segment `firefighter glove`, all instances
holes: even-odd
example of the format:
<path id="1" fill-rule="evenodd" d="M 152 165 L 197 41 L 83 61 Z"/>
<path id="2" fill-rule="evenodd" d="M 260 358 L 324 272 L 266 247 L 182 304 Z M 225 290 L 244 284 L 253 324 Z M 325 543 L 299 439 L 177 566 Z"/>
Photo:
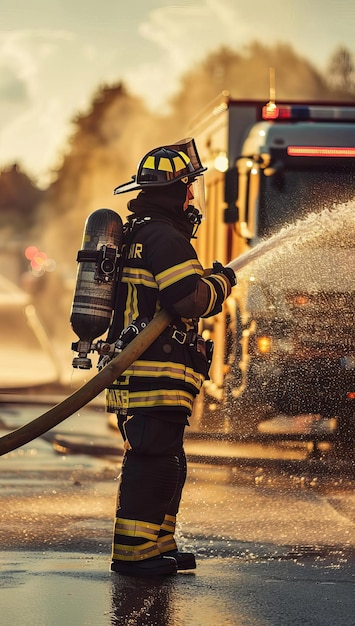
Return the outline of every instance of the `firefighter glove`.
<path id="1" fill-rule="evenodd" d="M 232 268 L 223 266 L 220 262 L 216 261 L 214 261 L 212 269 L 212 274 L 223 274 L 227 278 L 231 285 L 231 287 L 235 286 L 237 283 L 237 279 L 235 274 Z"/>

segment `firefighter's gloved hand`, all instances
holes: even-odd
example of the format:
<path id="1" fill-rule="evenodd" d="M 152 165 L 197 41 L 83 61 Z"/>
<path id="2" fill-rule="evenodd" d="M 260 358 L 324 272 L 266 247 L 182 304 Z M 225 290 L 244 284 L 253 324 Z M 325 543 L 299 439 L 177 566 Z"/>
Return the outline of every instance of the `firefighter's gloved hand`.
<path id="1" fill-rule="evenodd" d="M 232 268 L 223 266 L 220 262 L 216 261 L 213 264 L 212 270 L 212 274 L 223 274 L 227 278 L 231 285 L 231 287 L 235 286 L 237 283 L 237 279 L 235 274 Z"/>

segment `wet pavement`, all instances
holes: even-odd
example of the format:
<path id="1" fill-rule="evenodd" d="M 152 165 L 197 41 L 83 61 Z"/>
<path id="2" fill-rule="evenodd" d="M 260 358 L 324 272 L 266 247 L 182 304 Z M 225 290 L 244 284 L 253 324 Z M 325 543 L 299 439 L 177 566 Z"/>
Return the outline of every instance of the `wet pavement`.
<path id="1" fill-rule="evenodd" d="M 232 443 L 187 441 L 189 472 L 179 516 L 178 535 L 180 549 L 195 550 L 197 569 L 167 578 L 142 579 L 125 577 L 109 572 L 111 541 L 121 446 L 118 434 L 107 426 L 106 416 L 99 405 L 86 408 L 54 429 L 55 440 L 39 439 L 0 458 L 2 481 L 0 500 L 0 602 L 1 626 L 12 626 L 24 623 L 28 626 L 113 626 L 117 625 L 172 626 L 308 626 L 352 626 L 355 622 L 355 507 L 354 480 L 348 473 L 323 471 L 321 464 L 307 461 L 303 446 L 277 446 L 265 448 Z M 0 407 L 1 435 L 43 413 L 46 407 L 2 403 Z M 91 454 L 73 453 L 59 442 L 84 440 L 91 448 Z M 95 454 L 95 444 L 99 444 L 100 453 Z M 221 462 L 215 462 L 219 450 Z"/>
<path id="2" fill-rule="evenodd" d="M 41 626 L 62 626 L 66 624 L 74 626 L 144 625 L 149 626 L 222 626 L 226 625 L 245 626 L 274 625 L 351 626 L 354 622 L 354 584 L 351 573 L 351 565 L 334 561 L 334 556 L 305 555 L 286 559 L 268 556 L 212 557 L 199 558 L 196 572 L 182 573 L 172 577 L 146 580 L 121 576 L 107 572 L 107 555 L 57 552 L 27 552 L 2 553 L 1 623 L 5 625 L 26 623 Z"/>

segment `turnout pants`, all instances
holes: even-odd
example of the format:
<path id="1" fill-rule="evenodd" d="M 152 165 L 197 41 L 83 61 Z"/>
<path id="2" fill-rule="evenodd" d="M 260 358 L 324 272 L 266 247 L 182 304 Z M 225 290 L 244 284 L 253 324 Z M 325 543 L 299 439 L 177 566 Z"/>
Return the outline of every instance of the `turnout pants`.
<path id="1" fill-rule="evenodd" d="M 135 561 L 155 557 L 177 548 L 174 536 L 177 514 L 186 477 L 186 459 L 183 447 L 183 439 L 185 423 L 170 422 L 143 413 L 136 413 L 123 421 L 119 416 L 119 427 L 124 438 L 126 451 L 124 455 L 118 490 L 116 518 L 114 528 L 113 551 L 112 560 Z"/>

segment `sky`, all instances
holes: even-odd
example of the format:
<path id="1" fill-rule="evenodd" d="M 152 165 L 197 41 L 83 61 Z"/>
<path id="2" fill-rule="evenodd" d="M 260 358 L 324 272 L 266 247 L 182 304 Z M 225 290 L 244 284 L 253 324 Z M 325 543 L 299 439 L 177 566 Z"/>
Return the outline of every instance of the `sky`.
<path id="1" fill-rule="evenodd" d="M 179 90 L 179 77 L 211 52 L 226 44 L 239 52 L 252 41 L 257 40 L 267 45 L 289 43 L 298 53 L 311 61 L 323 72 L 336 48 L 344 45 L 355 57 L 355 3 L 351 0 L 253 0 L 205 0 L 172 2 L 160 0 L 13 0 L 1 0 L 0 11 L 0 169 L 16 162 L 41 186 L 48 184 L 50 169 L 56 166 L 72 130 L 71 121 L 76 114 L 87 112 L 93 97 L 100 85 L 123 81 L 132 94 L 142 96 L 150 108 L 167 108 L 169 97 Z"/>

